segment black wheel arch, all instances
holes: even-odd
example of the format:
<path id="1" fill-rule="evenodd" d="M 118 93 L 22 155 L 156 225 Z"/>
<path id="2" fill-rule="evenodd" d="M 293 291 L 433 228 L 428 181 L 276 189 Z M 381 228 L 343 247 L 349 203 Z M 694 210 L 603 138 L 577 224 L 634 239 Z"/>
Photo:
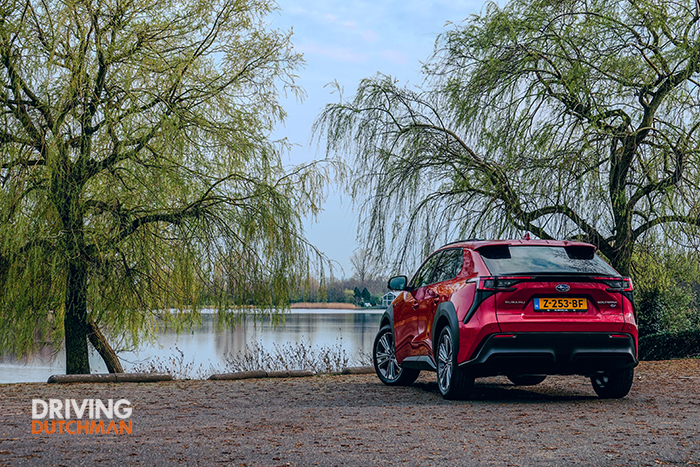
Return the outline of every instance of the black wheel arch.
<path id="1" fill-rule="evenodd" d="M 389 305 L 382 315 L 380 320 L 379 329 L 381 330 L 384 326 L 389 325 L 393 332 L 394 326 L 393 305 Z"/>
<path id="2" fill-rule="evenodd" d="M 433 355 L 436 356 L 438 340 L 440 333 L 445 326 L 449 326 L 452 332 L 454 350 L 455 354 L 459 354 L 459 323 L 455 307 L 452 302 L 447 301 L 438 304 L 433 321 L 432 333 Z"/>

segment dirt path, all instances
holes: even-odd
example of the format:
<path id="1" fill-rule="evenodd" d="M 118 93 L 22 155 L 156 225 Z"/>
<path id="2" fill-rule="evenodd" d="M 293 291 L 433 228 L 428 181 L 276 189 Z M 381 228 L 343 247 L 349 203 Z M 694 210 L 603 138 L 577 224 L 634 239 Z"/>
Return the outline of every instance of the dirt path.
<path id="1" fill-rule="evenodd" d="M 432 374 L 424 374 L 412 388 L 388 388 L 374 376 L 331 376 L 276 380 L 217 381 L 190 381 L 149 384 L 78 384 L 68 385 L 22 384 L 0 386 L 0 465 L 130 465 L 337 466 L 359 466 L 556 465 L 617 466 L 700 465 L 700 359 L 641 363 L 630 395 L 622 400 L 598 400 L 587 380 L 581 377 L 550 377 L 537 387 L 515 388 L 503 377 L 477 380 L 473 400 L 452 402 L 441 399 Z M 132 434 L 32 434 L 31 399 L 128 399 L 133 407 Z"/>

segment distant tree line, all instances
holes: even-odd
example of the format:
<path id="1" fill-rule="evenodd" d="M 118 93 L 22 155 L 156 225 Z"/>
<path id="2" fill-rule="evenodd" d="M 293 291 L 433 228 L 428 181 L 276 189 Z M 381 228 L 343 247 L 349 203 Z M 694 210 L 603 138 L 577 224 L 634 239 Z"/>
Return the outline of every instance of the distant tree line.
<path id="1" fill-rule="evenodd" d="M 298 281 L 297 285 L 290 295 L 292 303 L 306 302 L 345 303 L 352 303 L 358 306 L 369 304 L 373 306 L 381 304 L 382 296 L 388 292 L 387 285 L 387 275 L 381 261 L 364 248 L 357 248 L 350 259 L 353 271 L 353 275 L 349 278 L 338 279 L 332 274 L 328 277 L 318 278 L 305 276 L 302 280 Z"/>
<path id="2" fill-rule="evenodd" d="M 372 306 L 381 304 L 382 297 L 388 290 L 386 286 L 386 278 L 372 278 L 361 281 L 355 277 L 341 279 L 332 277 L 321 280 L 313 277 L 307 280 L 302 281 L 290 295 L 292 303 L 304 302 L 345 303 L 352 303 L 360 307 L 369 302 Z"/>

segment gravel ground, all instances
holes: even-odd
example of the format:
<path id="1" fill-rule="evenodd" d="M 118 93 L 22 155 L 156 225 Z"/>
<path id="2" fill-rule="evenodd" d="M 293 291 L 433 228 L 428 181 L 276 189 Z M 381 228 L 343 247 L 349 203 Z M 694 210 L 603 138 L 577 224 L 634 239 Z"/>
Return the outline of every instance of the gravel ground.
<path id="1" fill-rule="evenodd" d="M 585 377 L 549 377 L 537 387 L 515 387 L 502 377 L 478 379 L 470 401 L 445 401 L 440 396 L 432 373 L 426 373 L 410 388 L 389 388 L 372 375 L 329 376 L 287 379 L 266 379 L 235 381 L 180 381 L 150 384 L 24 384 L 0 385 L 0 465 L 145 465 L 322 466 L 422 466 L 495 465 L 499 466 L 556 465 L 617 466 L 700 465 L 700 359 L 642 363 L 637 369 L 632 392 L 623 400 L 599 400 Z M 133 408 L 133 434 L 32 434 L 31 399 L 129 399 Z"/>

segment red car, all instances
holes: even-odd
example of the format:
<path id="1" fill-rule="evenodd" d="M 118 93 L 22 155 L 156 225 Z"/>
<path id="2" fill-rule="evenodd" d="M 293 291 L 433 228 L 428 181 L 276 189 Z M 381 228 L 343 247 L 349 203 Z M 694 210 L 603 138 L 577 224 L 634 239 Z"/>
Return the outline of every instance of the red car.
<path id="1" fill-rule="evenodd" d="M 589 376 L 595 391 L 601 398 L 623 398 L 630 391 L 637 362 L 638 335 L 631 280 L 622 276 L 596 254 L 594 245 L 578 242 L 525 239 L 494 241 L 468 240 L 445 245 L 428 257 L 409 282 L 405 275 L 389 279 L 389 289 L 401 292 L 383 315 L 373 349 L 374 366 L 378 376 L 386 385 L 409 385 L 415 381 L 421 370 L 436 371 L 439 391 L 448 399 L 464 398 L 470 393 L 476 377 L 506 375 L 515 385 L 535 385 L 554 374 Z"/>

